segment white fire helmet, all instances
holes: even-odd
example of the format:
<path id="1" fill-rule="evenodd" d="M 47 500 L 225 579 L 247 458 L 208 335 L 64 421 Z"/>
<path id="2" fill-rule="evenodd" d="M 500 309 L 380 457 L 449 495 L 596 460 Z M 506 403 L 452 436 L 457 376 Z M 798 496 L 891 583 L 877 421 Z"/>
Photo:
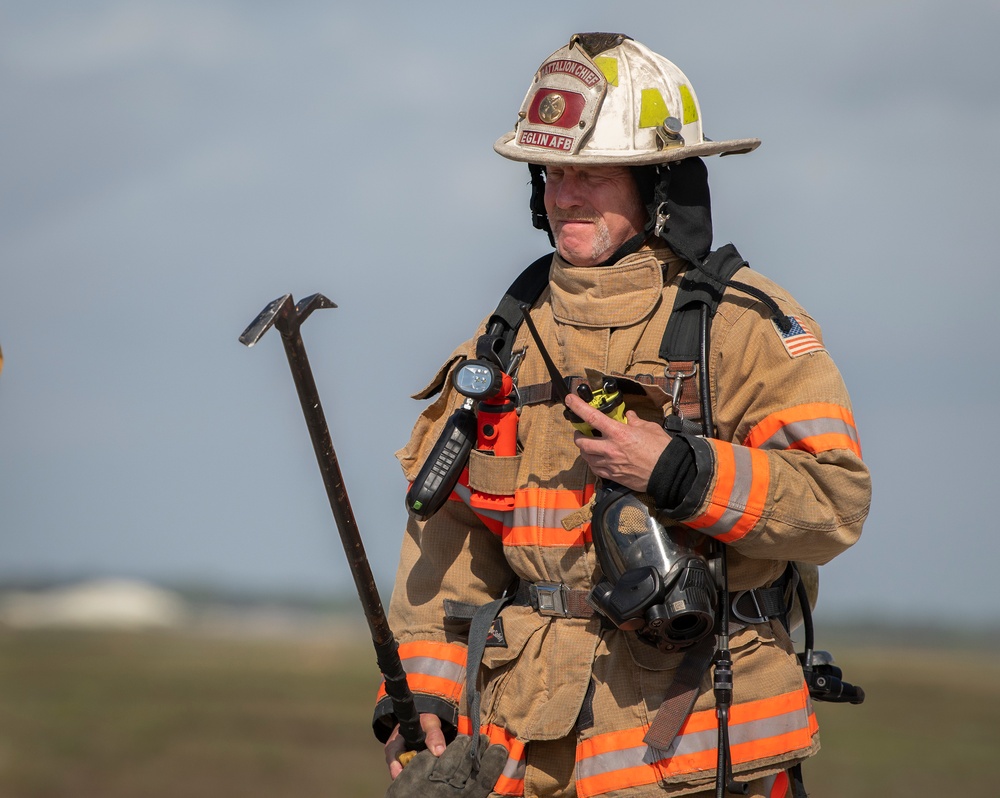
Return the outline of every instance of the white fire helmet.
<path id="1" fill-rule="evenodd" d="M 508 159 L 535 164 L 613 164 L 633 166 L 664 163 L 691 157 L 750 152 L 761 144 L 758 138 L 712 141 L 703 136 L 701 112 L 694 90 L 685 75 L 670 61 L 623 34 L 585 33 L 574 35 L 568 44 L 548 57 L 539 68 L 521 106 L 514 130 L 497 140 L 493 149 Z"/>

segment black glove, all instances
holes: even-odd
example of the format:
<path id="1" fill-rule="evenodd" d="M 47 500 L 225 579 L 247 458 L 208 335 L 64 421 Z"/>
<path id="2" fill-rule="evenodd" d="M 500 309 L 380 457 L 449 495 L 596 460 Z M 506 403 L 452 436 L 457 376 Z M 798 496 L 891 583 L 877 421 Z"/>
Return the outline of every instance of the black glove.
<path id="1" fill-rule="evenodd" d="M 473 759 L 470 748 L 471 738 L 460 734 L 438 758 L 426 750 L 419 753 L 409 762 L 387 790 L 386 798 L 484 798 L 491 793 L 506 763 L 508 756 L 506 748 L 499 744 L 490 745 L 487 737 L 481 736 L 479 741 L 480 765 L 478 772 L 473 772 Z"/>

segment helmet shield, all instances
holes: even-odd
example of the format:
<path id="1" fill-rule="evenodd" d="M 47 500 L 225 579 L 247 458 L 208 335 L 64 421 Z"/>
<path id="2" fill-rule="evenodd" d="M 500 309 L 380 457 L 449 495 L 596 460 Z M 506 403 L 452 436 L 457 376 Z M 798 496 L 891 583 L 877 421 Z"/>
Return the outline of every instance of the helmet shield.
<path id="1" fill-rule="evenodd" d="M 703 155 L 749 152 L 760 144 L 758 138 L 713 142 L 703 137 L 700 107 L 692 86 L 682 71 L 671 62 L 622 34 L 575 34 L 569 42 L 542 62 L 522 103 L 514 129 L 495 143 L 494 150 L 512 160 L 538 164 L 606 164 L 637 165 L 663 163 Z"/>
<path id="2" fill-rule="evenodd" d="M 592 133 L 608 87 L 608 80 L 599 67 L 582 48 L 569 45 L 556 52 L 539 68 L 533 85 L 522 105 L 517 133 L 518 146 L 531 150 L 576 155 Z"/>

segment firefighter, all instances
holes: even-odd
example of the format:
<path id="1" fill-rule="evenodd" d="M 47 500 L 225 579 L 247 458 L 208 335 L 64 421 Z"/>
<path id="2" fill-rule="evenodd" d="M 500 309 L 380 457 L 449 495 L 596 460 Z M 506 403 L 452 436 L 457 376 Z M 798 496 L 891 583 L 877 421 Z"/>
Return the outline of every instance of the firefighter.
<path id="1" fill-rule="evenodd" d="M 794 562 L 823 565 L 857 541 L 870 504 L 870 486 L 848 395 L 816 323 L 786 291 L 746 266 L 731 246 L 711 254 L 712 228 L 705 156 L 750 152 L 758 139 L 710 140 L 703 135 L 701 109 L 690 82 L 674 64 L 625 35 L 579 33 L 538 67 L 512 131 L 495 143 L 498 154 L 529 166 L 534 224 L 548 233 L 555 248 L 529 315 L 540 341 L 524 326 L 515 329 L 502 365 L 512 374 L 519 412 L 512 455 L 474 446 L 455 489 L 434 514 L 409 518 L 389 612 L 430 749 L 404 768 L 390 702 L 380 693 L 373 726 L 384 746 L 394 795 L 609 796 L 620 798 L 716 794 L 717 765 L 722 760 L 752 796 L 786 795 L 788 769 L 817 752 L 820 739 L 810 697 L 786 627 Z M 450 379 L 457 368 L 482 355 L 488 322 L 455 351 L 417 398 L 432 398 L 398 458 L 409 481 L 415 480 L 454 411 L 471 404 Z M 681 332 L 703 348 L 700 357 L 670 350 L 676 297 L 696 284 L 698 274 L 712 297 L 698 327 L 688 319 Z M 725 760 L 719 759 L 718 712 L 711 665 L 720 635 L 728 641 L 733 673 Z M 624 425 L 592 398 L 603 391 L 624 399 Z M 542 348 L 574 390 L 560 403 Z M 465 774 L 449 780 L 434 769 L 443 753 Z"/>

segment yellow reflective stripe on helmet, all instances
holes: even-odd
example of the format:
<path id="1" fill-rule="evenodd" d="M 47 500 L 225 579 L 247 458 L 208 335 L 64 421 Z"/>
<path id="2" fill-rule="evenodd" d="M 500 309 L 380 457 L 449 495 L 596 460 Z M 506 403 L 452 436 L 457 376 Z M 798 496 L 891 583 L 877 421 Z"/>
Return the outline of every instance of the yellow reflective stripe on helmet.
<path id="1" fill-rule="evenodd" d="M 618 86 L 618 59 L 613 57 L 604 56 L 594 57 L 594 63 L 602 73 L 606 79 L 609 85 Z"/>
<path id="2" fill-rule="evenodd" d="M 659 127 L 670 114 L 666 103 L 659 89 L 653 88 L 641 90 L 641 99 L 639 128 Z"/>
<path id="3" fill-rule="evenodd" d="M 682 123 L 686 125 L 699 120 L 699 117 L 697 104 L 693 95 L 689 87 L 685 84 L 679 85 L 679 91 L 681 95 L 683 115 Z"/>

